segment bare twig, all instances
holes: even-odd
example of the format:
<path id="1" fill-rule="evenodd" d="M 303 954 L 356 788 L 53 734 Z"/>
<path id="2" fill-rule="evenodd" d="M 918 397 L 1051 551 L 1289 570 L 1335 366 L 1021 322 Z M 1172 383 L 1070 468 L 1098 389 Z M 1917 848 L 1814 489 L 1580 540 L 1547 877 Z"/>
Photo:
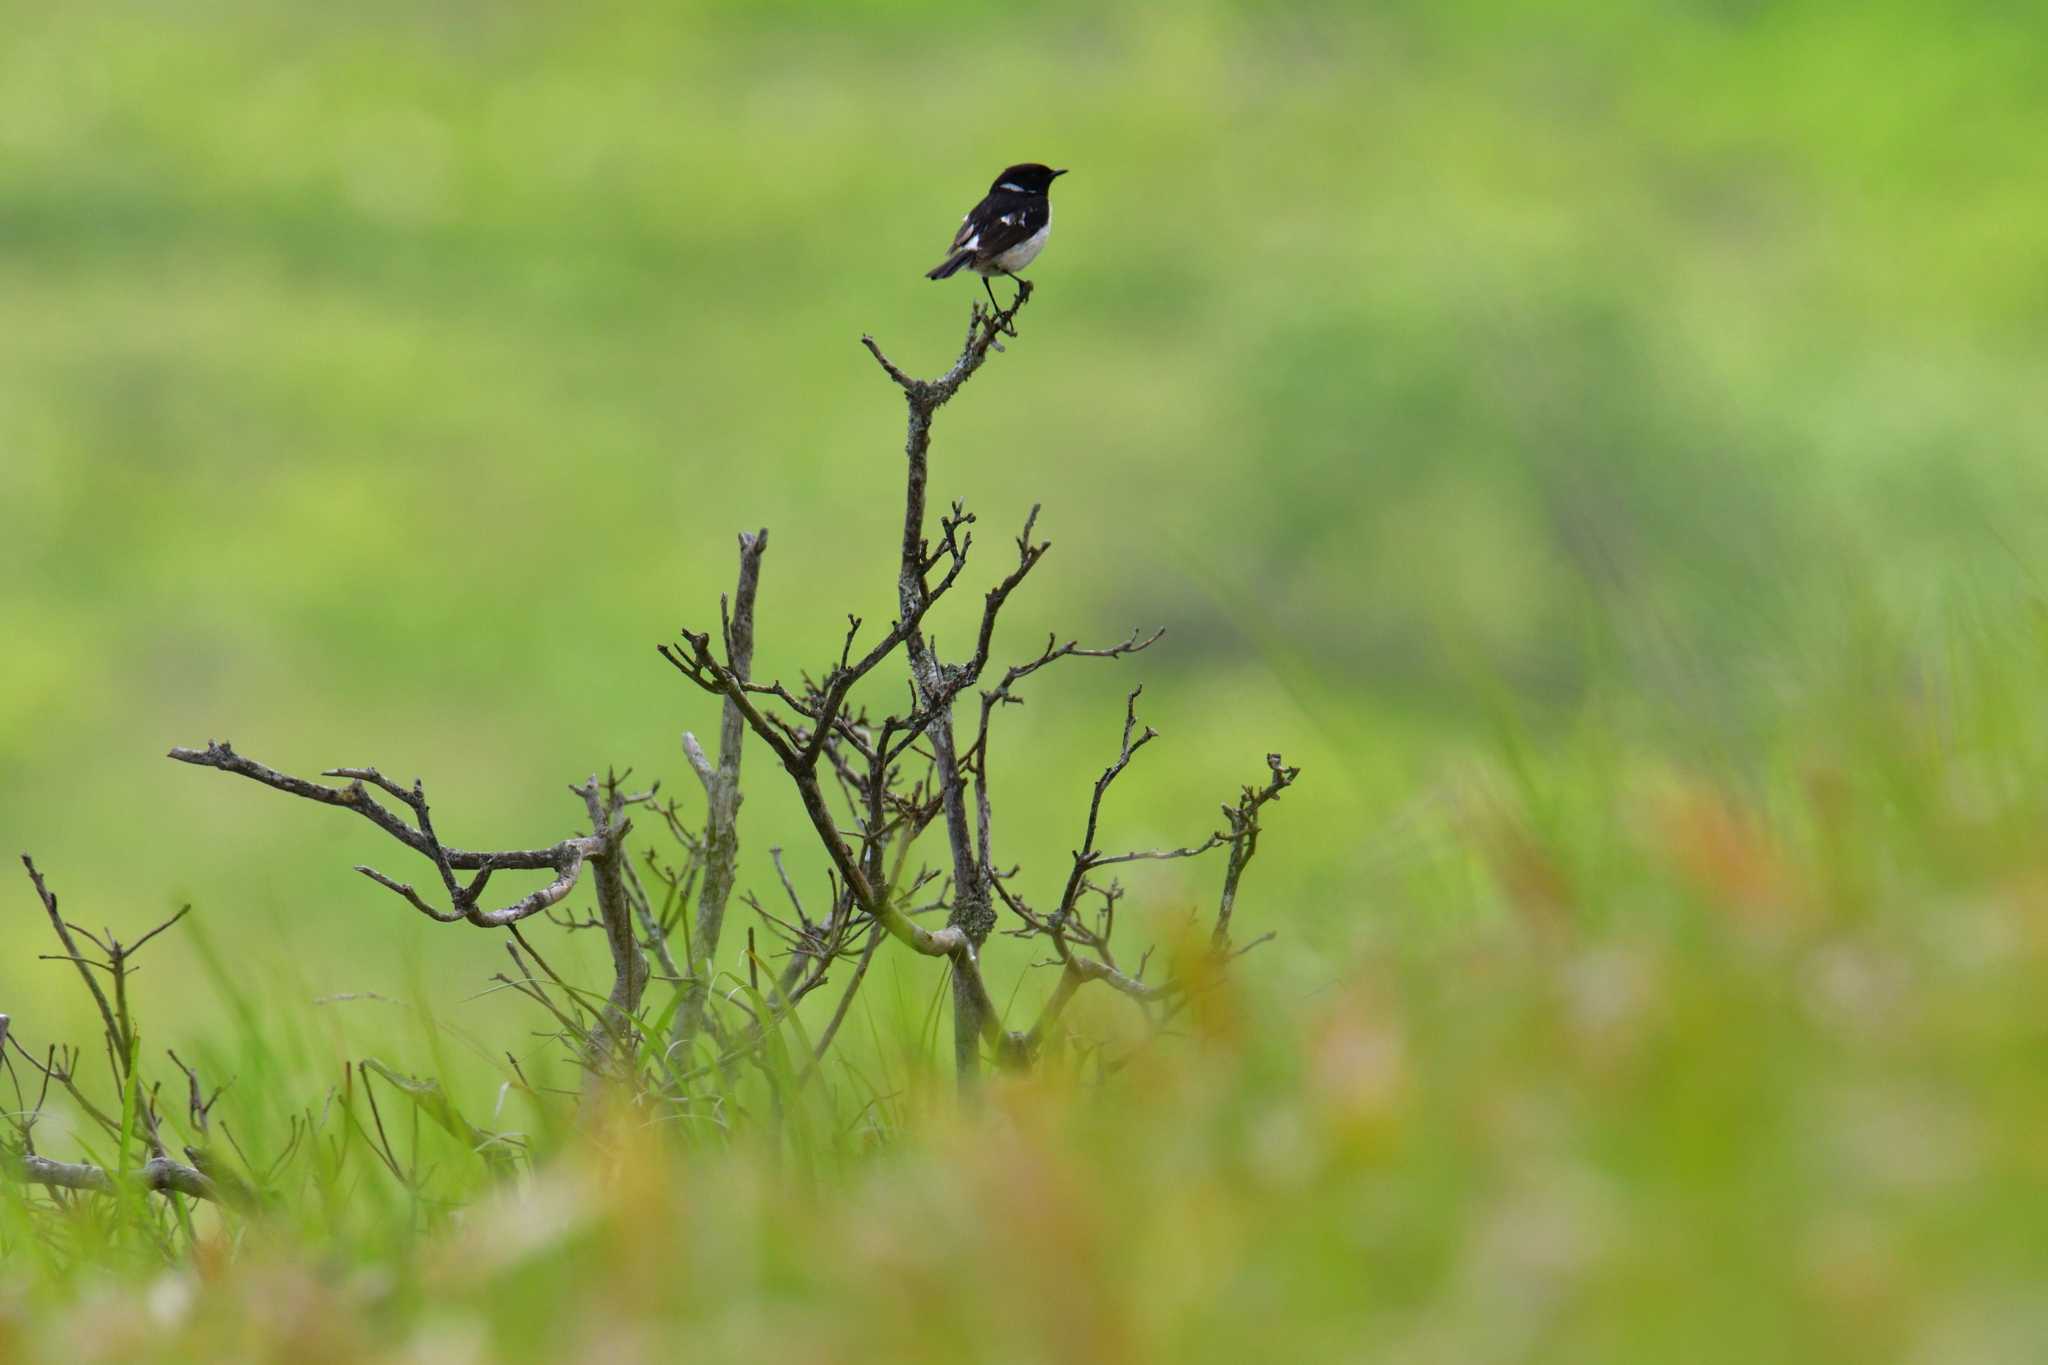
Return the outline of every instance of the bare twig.
<path id="1" fill-rule="evenodd" d="M 355 869 L 440 923 L 464 920 L 480 927 L 501 928 L 547 910 L 568 898 L 589 860 L 603 857 L 610 848 L 602 832 L 567 838 L 545 848 L 475 851 L 442 844 L 434 832 L 421 785 L 408 789 L 386 779 L 375 768 L 336 768 L 323 775 L 349 777 L 348 786 L 334 787 L 291 776 L 237 754 L 229 743 L 210 741 L 205 749 L 173 748 L 168 757 L 183 762 L 236 774 L 291 795 L 355 811 L 397 841 L 431 861 L 451 899 L 451 909 L 439 910 L 424 900 L 412 886 L 364 865 Z M 548 885 L 497 909 L 484 909 L 479 897 L 495 872 L 546 869 L 557 874 Z M 416 822 L 411 826 L 369 794 L 366 782 L 390 793 L 412 809 Z M 467 884 L 458 884 L 452 875 L 455 870 L 477 873 Z"/>
<path id="2" fill-rule="evenodd" d="M 101 1167 L 86 1163 L 65 1163 L 26 1153 L 17 1155 L 0 1155 L 0 1167 L 17 1180 L 50 1188 L 113 1194 L 122 1189 L 122 1182 Z M 145 1191 L 182 1194 L 214 1201 L 221 1199 L 214 1181 L 195 1168 L 164 1157 L 151 1158 L 129 1176 L 134 1188 Z"/>
<path id="3" fill-rule="evenodd" d="M 91 995 L 100 1014 L 108 1038 L 121 1044 L 119 1074 L 125 1075 L 127 1067 L 126 1037 L 118 1022 L 113 1008 L 79 949 L 70 927 L 60 915 L 58 898 L 49 888 L 30 855 L 23 853 L 21 861 L 59 939 Z"/>
<path id="4" fill-rule="evenodd" d="M 1270 778 L 1263 788 L 1245 787 L 1236 805 L 1223 808 L 1229 827 L 1226 837 L 1231 849 L 1212 939 L 1214 949 L 1224 952 L 1229 946 L 1229 929 L 1242 874 L 1256 852 L 1260 829 L 1257 817 L 1264 806 L 1274 801 L 1298 779 L 1300 768 L 1285 765 L 1278 753 L 1266 755 Z"/>
<path id="5" fill-rule="evenodd" d="M 913 623 L 905 636 L 913 686 L 923 715 L 913 728 L 928 738 L 953 861 L 954 897 L 947 927 L 963 939 L 963 948 L 954 954 L 955 1062 L 962 1083 L 970 1083 L 978 1073 L 982 1040 L 997 1029 L 981 978 L 977 950 L 994 927 L 995 917 L 968 816 L 963 776 L 955 745 L 950 700 L 970 682 L 956 681 Z M 898 571 L 899 618 L 906 623 L 920 622 L 933 597 L 924 535 L 932 417 L 979 369 L 1002 331 L 1015 336 L 1014 319 L 1032 295 L 1030 282 L 1022 282 L 1014 304 L 1002 313 L 985 315 L 978 304 L 971 309 L 967 340 L 955 364 L 935 381 L 915 380 L 890 361 L 870 336 L 862 341 L 892 380 L 904 391 L 907 411 L 905 513 Z M 1036 510 L 1019 539 L 1020 567 L 988 595 L 975 662 L 964 674 L 979 675 L 1002 603 L 1046 550 L 1029 539 Z M 966 560 L 964 542 L 954 556 L 955 571 Z M 961 522 L 957 519 L 945 529 L 949 544 Z"/>
<path id="6" fill-rule="evenodd" d="M 572 789 L 584 799 L 594 830 L 605 850 L 592 861 L 600 916 L 613 961 L 614 983 L 603 1014 L 603 1032 L 621 1063 L 629 1055 L 638 1037 L 633 1022 L 650 972 L 638 941 L 632 904 L 625 883 L 624 839 L 631 826 L 622 814 L 632 799 L 621 793 L 618 775 L 609 776 L 602 788 L 594 774 L 584 784 Z"/>
<path id="7" fill-rule="evenodd" d="M 685 1044 L 701 1027 L 707 987 L 720 942 L 726 908 L 735 882 L 738 852 L 737 816 L 742 799 L 740 775 L 748 719 L 739 703 L 729 695 L 722 708 L 718 767 L 706 778 L 701 748 L 691 755 L 707 790 L 707 811 L 703 839 L 703 871 L 697 920 L 691 946 L 690 979 L 683 1007 L 675 1013 L 673 1036 Z M 769 540 L 765 527 L 756 533 L 739 537 L 738 586 L 726 622 L 726 676 L 743 687 L 750 678 L 754 646 L 755 612 L 761 564 Z M 686 749 L 696 748 L 694 739 L 686 735 Z"/>

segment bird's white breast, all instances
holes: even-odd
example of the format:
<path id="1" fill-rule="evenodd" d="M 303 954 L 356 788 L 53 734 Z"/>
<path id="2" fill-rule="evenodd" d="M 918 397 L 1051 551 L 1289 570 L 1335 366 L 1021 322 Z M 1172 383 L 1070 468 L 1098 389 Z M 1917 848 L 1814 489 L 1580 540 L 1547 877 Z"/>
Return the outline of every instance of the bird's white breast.
<path id="1" fill-rule="evenodd" d="M 1050 233 L 1049 223 L 1027 239 L 992 259 L 983 273 L 1017 272 L 1029 265 L 1042 252 Z"/>

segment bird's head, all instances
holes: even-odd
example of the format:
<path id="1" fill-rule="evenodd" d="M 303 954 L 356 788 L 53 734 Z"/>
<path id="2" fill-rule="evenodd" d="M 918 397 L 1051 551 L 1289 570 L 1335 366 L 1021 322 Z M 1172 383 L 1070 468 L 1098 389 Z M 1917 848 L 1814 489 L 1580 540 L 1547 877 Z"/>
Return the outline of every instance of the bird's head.
<path id="1" fill-rule="evenodd" d="M 1046 193 L 1054 179 L 1068 172 L 1063 169 L 1053 169 L 1041 163 L 1021 163 L 1007 168 L 997 177 L 991 188 L 991 193 L 1004 190 L 1026 193 Z"/>

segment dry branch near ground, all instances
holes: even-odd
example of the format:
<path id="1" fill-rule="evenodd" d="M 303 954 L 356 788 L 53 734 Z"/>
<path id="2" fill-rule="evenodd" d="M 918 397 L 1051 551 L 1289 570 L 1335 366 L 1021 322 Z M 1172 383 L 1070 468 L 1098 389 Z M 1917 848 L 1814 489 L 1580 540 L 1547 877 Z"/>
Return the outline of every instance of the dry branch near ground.
<path id="1" fill-rule="evenodd" d="M 130 982 L 138 952 L 185 917 L 189 906 L 127 943 L 107 929 L 96 933 L 64 917 L 57 894 L 29 854 L 20 861 L 62 951 L 43 958 L 71 963 L 88 991 L 101 1022 L 104 1053 L 115 1100 L 110 1104 L 94 1100 L 87 1092 L 80 1048 L 51 1046 L 39 1057 L 24 1045 L 11 1017 L 0 1014 L 0 1063 L 13 1087 L 13 1103 L 5 1113 L 13 1137 L 0 1140 L 0 1171 L 19 1181 L 49 1190 L 110 1194 L 146 1192 L 173 1193 L 219 1201 L 224 1188 L 202 1168 L 208 1161 L 202 1148 L 185 1147 L 188 1164 L 173 1159 L 166 1147 L 158 1087 L 142 1078 L 139 1035 L 130 999 Z M 37 1152 L 35 1131 L 54 1086 L 66 1094 L 79 1114 L 114 1145 L 119 1158 L 115 1168 L 53 1160 Z M 198 1073 L 171 1056 L 187 1078 L 192 1131 L 203 1136 L 214 1099 L 204 1099 Z M 224 1189 L 229 1198 L 240 1196 L 243 1188 L 233 1183 Z"/>

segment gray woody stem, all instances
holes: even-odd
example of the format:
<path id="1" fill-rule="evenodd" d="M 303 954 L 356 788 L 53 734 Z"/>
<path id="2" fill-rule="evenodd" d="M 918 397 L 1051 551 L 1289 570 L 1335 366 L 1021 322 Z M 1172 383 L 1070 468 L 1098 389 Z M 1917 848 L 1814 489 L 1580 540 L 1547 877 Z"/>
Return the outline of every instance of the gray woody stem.
<path id="1" fill-rule="evenodd" d="M 575 790 L 585 801 L 595 836 L 604 841 L 605 851 L 591 860 L 599 912 L 614 967 L 614 983 L 602 1016 L 603 1030 L 591 1040 L 593 1064 L 598 1061 L 606 1043 L 624 1066 L 635 1041 L 633 1020 L 651 972 L 636 937 L 634 909 L 625 885 L 625 836 L 632 827 L 623 814 L 628 800 L 620 793 L 615 779 L 602 789 L 595 774 Z"/>
<path id="2" fill-rule="evenodd" d="M 990 891 L 977 854 L 955 739 L 951 700 L 961 689 L 949 668 L 938 659 L 921 629 L 913 629 L 905 640 L 919 705 L 932 713 L 925 731 L 931 745 L 953 864 L 953 901 L 948 923 L 966 937 L 968 947 L 954 960 L 955 1065 L 963 1087 L 978 1078 L 981 1045 L 994 1022 L 976 958 L 996 922 Z M 925 529 L 931 427 L 935 411 L 952 397 L 983 364 L 1000 330 L 1014 336 L 1013 317 L 1030 298 L 1031 284 L 1023 281 L 1013 307 L 985 322 L 978 309 L 971 314 L 968 340 L 957 362 L 936 381 L 914 379 L 889 361 L 870 336 L 862 341 L 904 393 L 907 409 L 905 513 L 898 581 L 900 620 L 919 621 L 929 606 Z M 999 598 L 991 602 L 990 629 Z"/>
<path id="3" fill-rule="evenodd" d="M 122 1187 L 119 1181 L 105 1170 L 92 1164 L 59 1162 L 38 1155 L 29 1154 L 4 1158 L 6 1173 L 26 1183 L 78 1191 L 112 1194 Z M 152 1158 L 128 1178 L 139 1189 L 161 1192 L 174 1192 L 218 1202 L 220 1197 L 213 1181 L 195 1168 L 163 1157 Z"/>
<path id="4" fill-rule="evenodd" d="M 707 802 L 702 880 L 685 1003 L 674 1020 L 673 1036 L 686 1044 L 703 1027 L 705 1002 L 716 959 L 725 913 L 735 881 L 738 852 L 737 815 L 742 801 L 741 762 L 747 723 L 743 709 L 729 696 L 722 707 L 717 768 L 713 770 L 693 735 L 684 734 L 685 749 L 706 790 Z M 740 535 L 738 582 L 726 625 L 727 670 L 742 686 L 750 680 L 754 641 L 754 621 L 761 563 L 769 540 L 765 527 L 753 535 Z"/>
<path id="5" fill-rule="evenodd" d="M 18 1133 L 19 1148 L 0 1147 L 0 1176 L 48 1188 L 111 1194 L 124 1190 L 175 1192 L 219 1202 L 222 1196 L 214 1180 L 196 1167 L 175 1161 L 164 1152 L 158 1136 L 153 1087 L 148 1089 L 136 1111 L 136 1135 L 150 1152 L 141 1165 L 125 1173 L 114 1173 L 94 1164 L 58 1162 L 34 1152 L 33 1128 L 40 1115 L 41 1101 L 6 1116 Z M 58 899 L 31 857 L 24 853 L 20 859 L 69 961 L 76 967 L 100 1015 L 117 1086 L 132 1086 L 137 1033 L 127 1005 L 126 984 L 134 954 L 185 916 L 185 910 L 125 945 L 109 931 L 99 937 L 68 923 L 61 915 Z M 74 1060 L 39 1063 L 14 1039 L 15 1049 L 45 1076 L 45 1090 L 52 1079 L 69 1090 L 87 1116 L 97 1121 L 125 1148 L 129 1133 L 79 1092 L 74 1077 Z M 197 1073 L 187 1070 L 201 1133 L 209 1103 L 200 1101 Z M 111 1003 L 92 972 L 104 969 L 114 978 L 115 993 Z M 0 1055 L 4 1055 L 11 1030 L 11 1017 L 0 1013 Z M 80 935 L 106 956 L 105 963 L 87 958 L 79 948 Z"/>
<path id="6" fill-rule="evenodd" d="M 977 656 L 970 665 L 949 667 L 936 660 L 921 632 L 923 617 L 955 583 L 966 562 L 965 515 L 941 519 L 941 545 L 928 557 L 924 533 L 931 415 L 977 371 L 1003 335 L 1014 335 L 1013 318 L 1032 290 L 1024 281 L 1010 310 L 991 314 L 973 305 L 966 339 L 955 363 L 936 380 L 915 379 L 890 361 L 870 336 L 861 341 L 906 396 L 908 411 L 906 512 L 898 578 L 899 614 L 889 631 L 856 662 L 848 651 L 807 704 L 778 686 L 751 685 L 712 652 L 709 634 L 684 631 L 682 646 L 661 645 L 660 654 L 695 685 L 724 699 L 727 717 L 736 712 L 792 779 L 815 832 L 856 904 L 893 937 L 923 955 L 948 957 L 952 964 L 956 998 L 956 1054 L 962 1076 L 970 1081 L 978 1071 L 980 1045 L 1005 1045 L 980 972 L 978 947 L 995 923 L 987 888 L 973 851 L 961 765 L 953 738 L 950 704 L 979 675 L 996 610 L 1045 547 L 1028 545 L 1021 567 L 988 596 Z M 891 889 L 853 853 L 828 808 L 817 770 L 825 751 L 848 726 L 843 709 L 852 689 L 901 644 L 908 652 L 918 718 L 912 730 L 924 732 L 936 754 L 941 806 L 946 815 L 956 877 L 952 920 L 936 932 L 915 923 L 893 901 Z M 807 734 L 763 712 L 755 697 L 780 699 L 809 722 Z M 692 756 L 702 776 L 709 762 Z"/>
<path id="7" fill-rule="evenodd" d="M 503 927 L 547 910 L 570 895 L 587 861 L 608 852 L 604 835 L 572 836 L 545 848 L 480 852 L 444 845 L 436 837 L 419 783 L 409 790 L 385 778 L 374 768 L 337 768 L 322 775 L 350 778 L 347 787 L 332 787 L 279 772 L 236 753 L 227 742 L 210 741 L 205 749 L 174 748 L 167 755 L 174 760 L 236 774 L 289 794 L 353 811 L 434 864 L 452 905 L 445 912 L 426 902 L 412 887 L 365 866 L 356 870 L 401 897 L 420 912 L 440 922 L 466 921 L 481 927 Z M 549 869 L 557 875 L 549 884 L 499 909 L 485 909 L 479 897 L 487 883 L 497 872 Z M 416 827 L 409 825 L 369 793 L 364 783 L 374 784 L 413 808 Z M 478 874 L 464 885 L 454 883 L 453 870 L 472 871 Z"/>
<path id="8" fill-rule="evenodd" d="M 586 1056 L 595 1064 L 607 1051 L 623 1058 L 633 1043 L 634 1020 L 650 971 L 635 936 L 634 903 L 626 885 L 626 808 L 652 796 L 623 796 L 615 778 L 601 784 L 595 775 L 571 790 L 582 798 L 592 826 L 589 835 L 572 836 L 546 848 L 479 852 L 445 845 L 436 833 L 422 783 L 403 786 L 372 768 L 335 768 L 322 775 L 349 779 L 346 787 L 327 786 L 282 773 L 238 754 L 226 742 L 210 742 L 205 749 L 174 748 L 168 756 L 179 761 L 232 773 L 302 798 L 351 810 L 430 862 L 449 908 L 439 908 L 412 886 L 364 865 L 356 870 L 439 923 L 467 922 L 485 928 L 506 928 L 561 903 L 573 891 L 586 867 L 592 868 L 598 907 L 614 966 L 614 983 Z M 550 870 L 556 875 L 548 884 L 502 907 L 487 910 L 481 896 L 495 873 L 521 870 Z M 411 810 L 411 824 L 370 793 L 373 786 Z M 454 875 L 458 870 L 475 874 L 465 882 Z"/>
<path id="9" fill-rule="evenodd" d="M 127 1030 L 123 1028 L 60 911 L 57 899 L 29 854 L 23 853 L 21 859 L 37 895 L 68 958 L 74 965 L 93 999 L 101 1017 L 107 1038 L 113 1043 L 117 1079 L 126 1075 L 130 1063 L 132 1043 Z M 5 1030 L 0 1028 L 0 1040 L 4 1040 Z"/>

